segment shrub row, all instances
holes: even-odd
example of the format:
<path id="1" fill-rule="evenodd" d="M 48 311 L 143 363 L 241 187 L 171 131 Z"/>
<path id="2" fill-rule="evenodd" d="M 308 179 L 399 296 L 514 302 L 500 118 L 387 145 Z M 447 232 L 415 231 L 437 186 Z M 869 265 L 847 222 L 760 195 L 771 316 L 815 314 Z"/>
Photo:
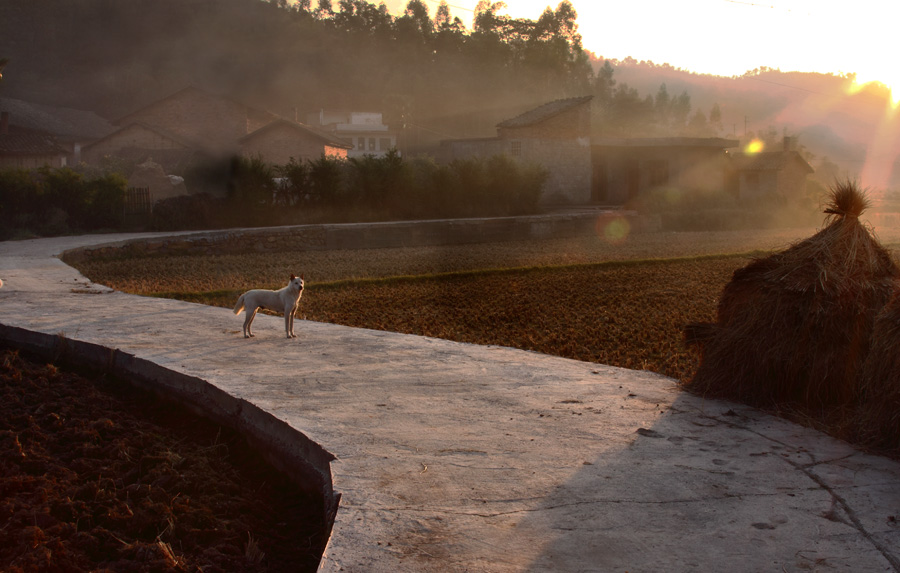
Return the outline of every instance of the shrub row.
<path id="1" fill-rule="evenodd" d="M 0 240 L 6 240 L 25 233 L 48 235 L 64 234 L 69 232 L 111 230 L 119 228 L 123 225 L 126 180 L 118 174 L 110 174 L 90 176 L 67 167 L 54 169 L 46 167 L 35 170 L 15 169 L 0 170 Z"/>
<path id="2" fill-rule="evenodd" d="M 140 225 L 155 230 L 198 229 L 333 222 L 356 222 L 397 219 L 475 217 L 521 215 L 537 212 L 542 188 L 547 178 L 546 169 L 530 164 L 523 164 L 505 156 L 460 160 L 444 166 L 429 158 L 404 159 L 394 150 L 385 156 L 342 159 L 324 157 L 303 161 L 292 160 L 286 165 L 271 165 L 259 158 L 236 157 L 219 167 L 184 174 L 188 190 L 214 191 L 228 186 L 223 198 L 207 192 L 156 201 L 151 216 Z M 31 171 L 16 169 L 0 170 L 0 240 L 28 234 L 48 235 L 118 229 L 125 227 L 124 205 L 127 182 L 119 173 L 44 168 Z"/>
<path id="3" fill-rule="evenodd" d="M 546 169 L 530 164 L 523 164 L 503 155 L 454 161 L 444 166 L 429 158 L 420 157 L 409 160 L 400 157 L 396 150 L 392 150 L 382 157 L 367 155 L 360 158 L 340 159 L 323 156 L 316 160 L 297 161 L 292 158 L 287 164 L 272 166 L 257 158 L 236 158 L 232 160 L 229 199 L 246 207 L 260 207 L 295 208 L 299 210 L 318 208 L 350 210 L 367 219 L 388 217 L 398 219 L 473 216 L 498 216 L 536 213 L 542 188 L 547 177 Z"/>

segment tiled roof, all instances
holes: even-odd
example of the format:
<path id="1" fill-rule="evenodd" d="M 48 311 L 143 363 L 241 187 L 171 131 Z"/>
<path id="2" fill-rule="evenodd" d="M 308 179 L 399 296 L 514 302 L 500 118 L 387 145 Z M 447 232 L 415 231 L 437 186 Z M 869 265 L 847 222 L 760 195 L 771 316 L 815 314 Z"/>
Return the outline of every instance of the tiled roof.
<path id="1" fill-rule="evenodd" d="M 18 129 L 11 126 L 10 133 L 0 134 L 0 155 L 62 155 L 67 152 L 58 144 L 54 136 L 34 131 Z"/>
<path id="2" fill-rule="evenodd" d="M 737 140 L 714 137 L 709 138 L 681 137 L 641 138 L 626 138 L 594 137 L 591 141 L 591 145 L 608 147 L 708 147 L 723 149 L 737 147 L 741 143 Z"/>
<path id="3" fill-rule="evenodd" d="M 11 124 L 32 130 L 42 131 L 53 134 L 61 140 L 91 139 L 101 137 L 111 132 L 113 128 L 108 121 L 93 112 L 61 107 L 49 106 L 12 98 L 0 97 L 0 110 L 8 112 Z"/>
<path id="4" fill-rule="evenodd" d="M 84 146 L 83 150 L 89 149 L 101 143 L 114 138 L 131 129 L 138 127 L 153 132 L 186 148 L 193 149 L 202 149 L 201 145 L 189 139 L 173 133 L 162 128 L 139 121 L 133 121 L 126 124 L 104 137 L 90 143 Z"/>
<path id="5" fill-rule="evenodd" d="M 188 86 L 168 96 L 154 101 L 147 105 L 113 121 L 114 125 L 126 125 L 133 122 L 134 116 L 141 114 L 146 111 L 159 106 L 170 100 L 185 96 L 194 98 L 198 100 L 216 100 L 229 102 L 239 106 L 245 109 L 248 117 L 260 122 L 271 121 L 277 118 L 276 115 L 264 110 L 260 110 L 246 105 L 233 99 L 213 94 L 194 86 Z"/>
<path id="6" fill-rule="evenodd" d="M 585 96 L 581 97 L 556 100 L 533 109 L 522 114 L 516 117 L 502 122 L 496 126 L 500 128 L 518 128 L 530 126 L 544 121 L 562 113 L 591 101 L 594 96 Z"/>
<path id="7" fill-rule="evenodd" d="M 241 138 L 241 142 L 254 138 L 277 126 L 282 125 L 307 133 L 321 140 L 329 146 L 347 149 L 352 149 L 353 145 L 342 139 L 336 137 L 307 125 L 283 119 L 278 119 Z"/>

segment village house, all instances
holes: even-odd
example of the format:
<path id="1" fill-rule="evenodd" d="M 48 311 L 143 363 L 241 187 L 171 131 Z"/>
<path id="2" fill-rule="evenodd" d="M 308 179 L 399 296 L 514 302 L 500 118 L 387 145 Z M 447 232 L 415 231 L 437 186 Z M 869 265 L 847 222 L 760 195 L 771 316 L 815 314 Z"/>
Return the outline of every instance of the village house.
<path id="1" fill-rule="evenodd" d="M 82 148 L 84 162 L 97 164 L 105 157 L 116 157 L 138 164 L 156 163 L 168 174 L 182 173 L 185 166 L 196 160 L 220 160 L 235 156 L 258 157 L 271 164 L 285 164 L 292 158 L 299 161 L 317 159 L 322 156 L 345 157 L 351 145 L 340 139 L 301 124 L 283 119 L 278 116 L 190 86 L 112 122 L 118 129 Z M 170 195 L 173 191 L 169 188 L 151 189 L 150 193 L 154 200 Z"/>
<path id="2" fill-rule="evenodd" d="M 352 145 L 342 140 L 295 122 L 279 119 L 239 139 L 242 155 L 246 157 L 262 157 L 269 163 L 281 165 L 287 163 L 291 160 L 316 159 L 324 155 L 330 158 L 346 158 Z"/>
<path id="3" fill-rule="evenodd" d="M 738 151 L 729 153 L 733 174 L 732 192 L 741 200 L 752 200 L 764 198 L 772 198 L 789 203 L 802 199 L 805 189 L 806 177 L 815 171 L 796 149 L 796 138 L 784 137 L 783 150 L 753 153 Z"/>
<path id="4" fill-rule="evenodd" d="M 329 133 L 333 136 L 347 142 L 352 146 L 348 151 L 347 156 L 351 158 L 369 155 L 376 157 L 383 157 L 391 150 L 397 148 L 397 134 L 383 123 L 383 114 L 376 112 L 350 112 L 321 110 L 307 116 L 307 123 Z"/>
<path id="5" fill-rule="evenodd" d="M 557 100 L 543 105 L 496 125 L 498 136 L 489 138 L 445 140 L 441 142 L 442 156 L 445 161 L 475 157 L 487 157 L 504 154 L 516 159 L 537 164 L 546 169 L 549 175 L 540 201 L 545 204 L 586 204 L 591 201 L 592 175 L 590 136 L 590 104 L 593 96 Z"/>
<path id="6" fill-rule="evenodd" d="M 666 138 L 601 138 L 592 139 L 593 183 L 591 201 L 598 204 L 623 205 L 634 199 L 659 190 L 674 188 L 702 191 L 720 191 L 727 188 L 729 164 L 726 149 L 739 146 L 739 141 L 719 138 L 670 137 Z"/>
<path id="7" fill-rule="evenodd" d="M 0 151 L 1 161 L 4 166 L 16 166 L 32 168 L 47 165 L 58 167 L 64 165 L 75 165 L 81 161 L 80 152 L 81 146 L 107 134 L 114 129 L 110 123 L 93 112 L 68 108 L 45 105 L 7 97 L 0 97 L 0 112 L 7 114 L 4 123 L 7 135 L 16 136 L 5 138 L 4 150 Z M 64 158 L 58 157 L 61 148 Z M 36 149 L 36 145 L 46 148 L 42 150 Z M 47 141 L 51 142 L 50 146 L 45 145 Z"/>
<path id="8" fill-rule="evenodd" d="M 55 137 L 46 133 L 10 125 L 10 117 L 8 112 L 4 111 L 0 113 L 0 168 L 13 168 L 32 169 L 46 166 L 53 167 L 63 167 L 67 165 L 66 151 L 57 141 Z"/>

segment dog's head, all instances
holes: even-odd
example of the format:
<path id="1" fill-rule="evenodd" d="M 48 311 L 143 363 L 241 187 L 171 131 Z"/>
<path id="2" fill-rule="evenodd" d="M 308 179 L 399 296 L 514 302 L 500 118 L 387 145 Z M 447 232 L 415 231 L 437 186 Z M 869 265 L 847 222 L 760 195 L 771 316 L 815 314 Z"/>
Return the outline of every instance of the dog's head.
<path id="1" fill-rule="evenodd" d="M 304 287 L 304 281 L 303 276 L 297 277 L 292 274 L 290 278 L 289 285 L 297 289 L 298 291 L 302 291 Z"/>

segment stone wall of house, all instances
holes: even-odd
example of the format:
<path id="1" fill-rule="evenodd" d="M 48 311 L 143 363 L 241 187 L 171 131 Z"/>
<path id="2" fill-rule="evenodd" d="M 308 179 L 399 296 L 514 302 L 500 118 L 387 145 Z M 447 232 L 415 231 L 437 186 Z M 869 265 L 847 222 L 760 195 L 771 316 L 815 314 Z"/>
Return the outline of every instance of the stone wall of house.
<path id="1" fill-rule="evenodd" d="M 522 155 L 521 159 L 541 165 L 548 171 L 548 178 L 544 186 L 541 202 L 547 204 L 568 204 L 575 205 L 589 203 L 591 199 L 592 163 L 590 141 L 586 138 L 578 139 L 534 139 L 522 141 Z"/>
<path id="2" fill-rule="evenodd" d="M 57 168 L 66 166 L 65 156 L 61 155 L 36 155 L 18 154 L 16 155 L 8 155 L 0 156 L 0 168 L 36 169 L 46 166 Z"/>
<path id="3" fill-rule="evenodd" d="M 806 172 L 793 166 L 789 166 L 778 173 L 777 187 L 779 191 L 779 195 L 789 202 L 797 202 L 802 201 L 805 196 L 807 176 Z"/>
<path id="4" fill-rule="evenodd" d="M 774 170 L 754 170 L 740 173 L 739 180 L 739 198 L 751 200 L 768 196 L 775 196 L 779 194 L 778 176 L 778 172 Z"/>
<path id="5" fill-rule="evenodd" d="M 97 164 L 104 156 L 114 155 L 125 148 L 152 149 L 186 149 L 183 145 L 161 135 L 138 124 L 132 124 L 119 132 L 82 149 L 82 161 L 91 164 Z"/>
<path id="6" fill-rule="evenodd" d="M 660 230 L 660 218 L 640 216 L 636 212 L 611 210 L 591 212 L 496 218 L 320 225 L 305 225 L 289 227 L 211 231 L 137 240 L 69 251 L 63 257 L 68 261 L 97 257 L 106 258 L 179 254 L 204 255 L 274 251 L 309 251 L 432 246 L 597 235 L 611 221 L 625 219 L 632 232 L 651 232 Z"/>
<path id="7" fill-rule="evenodd" d="M 126 121 L 138 121 L 158 127 L 192 141 L 196 141 L 215 151 L 227 154 L 236 152 L 236 142 L 248 133 L 248 129 L 251 127 L 246 107 L 230 100 L 209 96 L 197 90 L 186 90 L 126 117 Z"/>
<path id="8" fill-rule="evenodd" d="M 504 154 L 511 155 L 510 150 L 510 142 L 496 138 L 487 138 L 483 139 L 461 140 L 448 140 L 443 143 L 444 158 L 448 163 L 454 160 L 476 158 L 480 157 L 485 158 L 495 155 Z"/>

